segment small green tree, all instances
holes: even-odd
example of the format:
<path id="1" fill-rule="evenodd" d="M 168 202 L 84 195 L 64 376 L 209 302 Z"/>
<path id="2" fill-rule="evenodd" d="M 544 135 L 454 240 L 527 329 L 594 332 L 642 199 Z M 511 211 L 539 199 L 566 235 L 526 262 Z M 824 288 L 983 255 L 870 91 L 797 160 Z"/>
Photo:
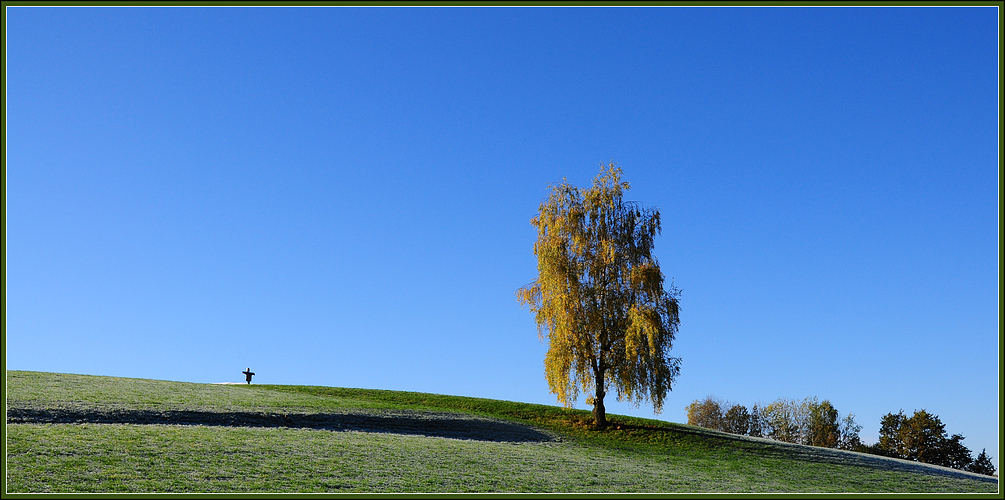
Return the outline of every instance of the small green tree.
<path id="1" fill-rule="evenodd" d="M 965 436 L 958 434 L 954 434 L 949 438 L 940 440 L 939 445 L 930 460 L 931 463 L 961 470 L 965 470 L 972 463 L 973 459 L 970 451 L 966 446 L 961 443 Z"/>
<path id="2" fill-rule="evenodd" d="M 913 416 L 903 421 L 901 432 L 902 449 L 901 454 L 906 458 L 928 463 L 935 463 L 939 452 L 939 447 L 946 433 L 944 424 L 937 417 L 924 410 L 914 412 Z"/>
<path id="3" fill-rule="evenodd" d="M 863 446 L 860 439 L 860 433 L 862 426 L 856 423 L 853 413 L 849 413 L 842 420 L 839 433 L 840 436 L 837 448 L 845 450 L 859 451 Z"/>
<path id="4" fill-rule="evenodd" d="M 972 463 L 971 451 L 962 444 L 963 436 L 959 434 L 947 436 L 945 426 L 937 416 L 922 409 L 917 411 L 910 417 L 906 417 L 902 409 L 898 414 L 890 413 L 882 417 L 879 441 L 876 446 L 882 454 L 927 463 L 960 469 L 964 469 Z"/>
<path id="5" fill-rule="evenodd" d="M 996 472 L 996 469 L 990 458 L 986 453 L 986 449 L 982 449 L 982 452 L 978 455 L 976 459 L 967 466 L 966 470 L 976 473 L 990 476 L 994 476 Z"/>
<path id="6" fill-rule="evenodd" d="M 748 427 L 748 435 L 755 437 L 762 437 L 764 434 L 764 421 L 763 410 L 759 404 L 755 402 L 750 411 Z"/>
<path id="7" fill-rule="evenodd" d="M 800 443 L 802 439 L 799 419 L 800 405 L 791 399 L 780 398 L 763 409 L 762 430 L 765 436 L 775 440 L 793 443 Z"/>
<path id="8" fill-rule="evenodd" d="M 750 426 L 750 414 L 745 406 L 737 404 L 733 404 L 726 412 L 723 417 L 721 430 L 734 434 L 743 435 L 748 433 Z"/>
<path id="9" fill-rule="evenodd" d="M 828 400 L 818 403 L 814 400 L 808 402 L 807 417 L 808 415 L 806 438 L 804 443 L 812 446 L 827 447 L 837 447 L 840 438 L 838 418 L 838 412 Z"/>
<path id="10" fill-rule="evenodd" d="M 879 439 L 875 447 L 885 455 L 903 458 L 904 447 L 901 430 L 903 423 L 907 418 L 901 408 L 898 414 L 889 413 L 881 417 L 881 425 Z"/>
<path id="11" fill-rule="evenodd" d="M 658 261 L 652 252 L 655 237 L 661 230 L 659 210 L 622 199 L 630 184 L 621 180 L 622 171 L 612 163 L 602 169 L 589 189 L 581 190 L 563 181 L 539 207 L 539 214 L 530 221 L 539 231 L 534 250 L 538 260 L 538 279 L 517 291 L 518 299 L 534 312 L 540 337 L 548 340 L 545 368 L 547 382 L 560 403 L 568 407 L 573 404 L 581 390 L 594 392 L 588 401 L 593 404 L 594 423 L 599 429 L 607 426 L 604 398 L 612 387 L 619 401 L 627 400 L 637 405 L 643 401 L 651 402 L 656 413 L 661 412 L 665 397 L 679 373 L 681 359 L 669 356 L 679 323 L 679 290 L 672 285 L 666 286 Z"/>
<path id="12" fill-rule="evenodd" d="M 703 400 L 696 400 L 685 408 L 688 419 L 688 425 L 694 425 L 709 429 L 721 430 L 724 416 L 722 410 L 723 402 L 710 395 Z"/>

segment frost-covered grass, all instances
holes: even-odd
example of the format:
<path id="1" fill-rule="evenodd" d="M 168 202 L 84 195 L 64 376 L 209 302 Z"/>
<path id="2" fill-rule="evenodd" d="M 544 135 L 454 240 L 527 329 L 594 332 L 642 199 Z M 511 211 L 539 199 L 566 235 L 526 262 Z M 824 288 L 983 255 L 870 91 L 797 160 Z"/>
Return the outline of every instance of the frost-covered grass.
<path id="1" fill-rule="evenodd" d="M 417 393 L 299 386 L 229 386 L 30 372 L 7 372 L 7 492 L 684 492 L 998 492 L 997 479 L 879 457 L 738 437 L 660 421 L 611 415 L 612 429 L 595 432 L 586 425 L 590 413 L 549 406 Z M 77 423 L 43 423 L 54 415 Z M 94 423 L 106 417 L 114 423 Z"/>

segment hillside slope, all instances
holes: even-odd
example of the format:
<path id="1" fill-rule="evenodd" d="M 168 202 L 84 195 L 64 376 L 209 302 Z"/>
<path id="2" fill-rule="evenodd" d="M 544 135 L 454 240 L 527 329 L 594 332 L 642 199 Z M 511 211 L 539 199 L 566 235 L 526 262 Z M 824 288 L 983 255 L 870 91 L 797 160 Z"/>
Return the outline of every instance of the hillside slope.
<path id="1" fill-rule="evenodd" d="M 599 432 L 588 427 L 589 412 L 550 406 L 418 393 L 306 386 L 219 385 L 34 372 L 7 371 L 7 492 L 663 492 L 998 492 L 998 479 L 912 462 L 725 434 L 661 421 L 611 415 L 612 428 Z"/>

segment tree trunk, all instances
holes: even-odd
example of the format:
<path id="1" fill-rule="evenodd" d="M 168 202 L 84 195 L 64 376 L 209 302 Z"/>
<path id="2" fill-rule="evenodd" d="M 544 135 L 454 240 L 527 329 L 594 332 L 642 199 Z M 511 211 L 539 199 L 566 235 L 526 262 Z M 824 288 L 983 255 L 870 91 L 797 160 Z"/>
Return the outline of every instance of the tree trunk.
<path id="1" fill-rule="evenodd" d="M 598 429 L 603 429 L 607 426 L 606 413 L 605 407 L 603 401 L 605 395 L 604 386 L 603 373 L 601 372 L 596 378 L 596 390 L 594 400 L 594 405 L 593 414 L 595 425 Z"/>

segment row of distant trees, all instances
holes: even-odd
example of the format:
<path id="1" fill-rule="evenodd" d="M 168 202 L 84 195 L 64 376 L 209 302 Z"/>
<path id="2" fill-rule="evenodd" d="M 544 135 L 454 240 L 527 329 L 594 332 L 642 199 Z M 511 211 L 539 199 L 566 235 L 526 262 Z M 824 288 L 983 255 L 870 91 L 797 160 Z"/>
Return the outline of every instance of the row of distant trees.
<path id="1" fill-rule="evenodd" d="M 995 475 L 996 469 L 984 449 L 974 460 L 969 449 L 962 444 L 964 437 L 958 433 L 948 436 L 944 425 L 937 416 L 920 409 L 909 418 L 903 412 L 886 414 L 882 419 L 879 442 L 864 446 L 859 437 L 861 426 L 856 423 L 853 413 L 842 416 L 828 400 L 819 401 L 816 397 L 809 397 L 801 401 L 781 398 L 767 405 L 755 404 L 749 409 L 741 405 L 710 396 L 702 400 L 696 400 L 687 407 L 688 424 L 735 434 L 763 437 L 786 442 L 855 451 L 934 464 L 987 475 Z"/>
<path id="2" fill-rule="evenodd" d="M 688 424 L 735 434 L 763 437 L 786 442 L 852 450 L 861 446 L 859 435 L 861 428 L 855 421 L 853 413 L 841 418 L 839 413 L 828 400 L 819 401 L 813 396 L 800 401 L 781 398 L 768 405 L 754 405 L 749 410 L 744 406 L 710 396 L 703 400 L 696 400 L 687 407 Z"/>

